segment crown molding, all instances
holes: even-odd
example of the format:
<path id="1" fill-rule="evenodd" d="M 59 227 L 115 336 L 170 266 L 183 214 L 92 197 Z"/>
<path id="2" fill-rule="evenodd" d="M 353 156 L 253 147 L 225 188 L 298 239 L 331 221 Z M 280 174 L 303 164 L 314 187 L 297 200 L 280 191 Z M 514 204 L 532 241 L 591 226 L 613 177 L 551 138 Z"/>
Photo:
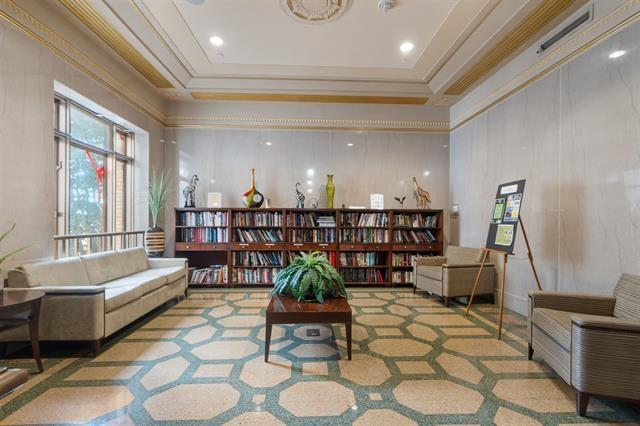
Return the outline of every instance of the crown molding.
<path id="1" fill-rule="evenodd" d="M 429 97 L 411 97 L 389 96 L 357 95 L 329 95 L 278 93 L 245 93 L 223 92 L 191 92 L 191 96 L 196 100 L 213 101 L 246 101 L 269 102 L 304 102 L 327 103 L 345 103 L 368 104 L 387 104 L 410 105 L 423 105 L 427 103 Z"/>

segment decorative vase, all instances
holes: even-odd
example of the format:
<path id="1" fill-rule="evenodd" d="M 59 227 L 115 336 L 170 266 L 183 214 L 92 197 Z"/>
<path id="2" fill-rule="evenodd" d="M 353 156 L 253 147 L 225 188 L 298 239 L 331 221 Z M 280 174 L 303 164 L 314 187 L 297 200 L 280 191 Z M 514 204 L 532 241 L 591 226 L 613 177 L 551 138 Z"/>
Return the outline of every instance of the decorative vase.
<path id="1" fill-rule="evenodd" d="M 259 208 L 263 204 L 264 200 L 263 194 L 258 191 L 255 187 L 255 169 L 251 168 L 251 184 L 250 188 L 247 192 L 243 194 L 242 198 L 242 202 L 245 207 L 252 208 Z"/>
<path id="2" fill-rule="evenodd" d="M 335 186 L 333 182 L 333 175 L 331 175 L 327 174 L 326 193 L 327 204 L 326 208 L 333 208 L 334 197 L 335 193 Z"/>
<path id="3" fill-rule="evenodd" d="M 145 248 L 148 256 L 153 258 L 158 257 L 162 257 L 164 253 L 165 247 L 165 232 L 162 228 L 157 226 L 153 226 L 148 228 L 145 232 L 144 240 L 145 244 Z"/>

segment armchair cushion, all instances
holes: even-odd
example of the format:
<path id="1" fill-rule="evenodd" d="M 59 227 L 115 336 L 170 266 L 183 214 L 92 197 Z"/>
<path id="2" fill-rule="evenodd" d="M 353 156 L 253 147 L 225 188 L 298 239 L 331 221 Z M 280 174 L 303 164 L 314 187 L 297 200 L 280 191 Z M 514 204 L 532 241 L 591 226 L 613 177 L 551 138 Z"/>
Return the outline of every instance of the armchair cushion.
<path id="1" fill-rule="evenodd" d="M 442 279 L 442 267 L 438 266 L 419 266 L 417 269 L 417 275 L 422 277 L 429 278 L 434 280 L 441 281 Z"/>
<path id="2" fill-rule="evenodd" d="M 616 298 L 616 303 L 614 312 L 614 316 L 619 318 L 640 321 L 640 277 L 628 274 L 623 274 L 618 282 L 614 291 L 614 294 Z"/>
<path id="3" fill-rule="evenodd" d="M 470 264 L 479 263 L 482 261 L 483 251 L 482 249 L 472 248 L 459 246 L 455 246 L 449 245 L 446 252 L 447 263 L 452 264 Z"/>
<path id="4" fill-rule="evenodd" d="M 594 295 L 559 292 L 534 291 L 529 293 L 530 300 L 532 309 L 541 308 L 545 308 L 554 310 L 593 315 L 612 316 L 616 302 L 615 297 L 600 295 Z"/>
<path id="5" fill-rule="evenodd" d="M 414 261 L 414 265 L 419 267 L 426 266 L 435 266 L 439 267 L 447 261 L 447 258 L 442 256 L 425 256 L 423 257 L 417 257 Z"/>

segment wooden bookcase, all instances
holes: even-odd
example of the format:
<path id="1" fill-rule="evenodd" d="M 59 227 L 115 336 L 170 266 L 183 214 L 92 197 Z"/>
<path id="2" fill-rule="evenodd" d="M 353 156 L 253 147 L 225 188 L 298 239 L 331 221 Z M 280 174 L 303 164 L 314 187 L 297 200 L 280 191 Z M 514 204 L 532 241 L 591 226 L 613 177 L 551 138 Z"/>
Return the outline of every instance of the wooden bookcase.
<path id="1" fill-rule="evenodd" d="M 220 286 L 271 286 L 273 276 L 300 252 L 324 251 L 343 277 L 347 286 L 378 285 L 382 286 L 411 285 L 411 256 L 442 255 L 444 232 L 442 210 L 388 209 L 384 210 L 354 209 L 319 209 L 175 208 L 175 256 L 188 258 L 190 269 L 199 270 L 197 274 L 190 273 L 190 286 L 194 288 L 208 288 Z M 211 276 L 215 269 L 217 279 L 214 283 L 191 282 L 193 278 Z"/>

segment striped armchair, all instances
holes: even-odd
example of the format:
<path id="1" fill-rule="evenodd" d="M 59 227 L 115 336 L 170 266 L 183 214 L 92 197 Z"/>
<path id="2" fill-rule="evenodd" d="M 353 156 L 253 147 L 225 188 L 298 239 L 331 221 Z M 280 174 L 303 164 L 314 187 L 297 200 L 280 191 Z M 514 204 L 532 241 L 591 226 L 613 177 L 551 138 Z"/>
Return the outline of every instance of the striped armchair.
<path id="1" fill-rule="evenodd" d="M 616 286 L 613 296 L 531 291 L 529 298 L 529 359 L 536 353 L 570 385 L 576 390 L 576 410 L 579 415 L 585 415 L 590 396 L 600 396 L 640 402 L 640 306 L 640 276 L 623 274 Z"/>

